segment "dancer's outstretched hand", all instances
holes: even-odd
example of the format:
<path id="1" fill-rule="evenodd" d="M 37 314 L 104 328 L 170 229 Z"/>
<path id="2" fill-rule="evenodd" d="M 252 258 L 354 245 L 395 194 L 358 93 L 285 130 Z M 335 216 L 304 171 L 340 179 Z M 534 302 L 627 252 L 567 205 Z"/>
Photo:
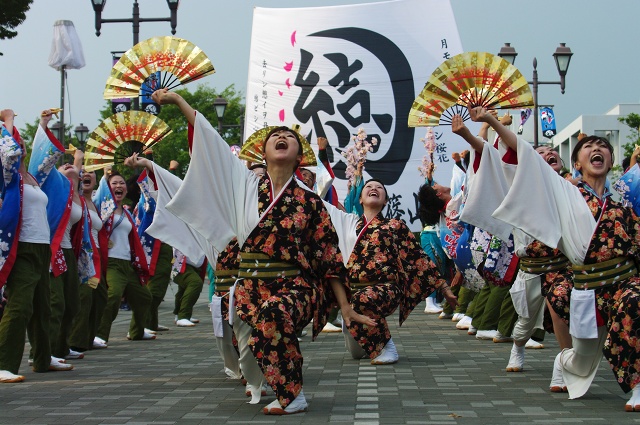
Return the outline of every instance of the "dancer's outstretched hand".
<path id="1" fill-rule="evenodd" d="M 377 322 L 367 316 L 357 313 L 350 307 L 341 309 L 342 316 L 346 326 L 349 326 L 352 321 L 373 327 L 377 325 Z"/>
<path id="2" fill-rule="evenodd" d="M 442 293 L 448 304 L 453 308 L 457 307 L 458 303 L 457 297 L 454 295 L 449 287 L 447 287 Z"/>
<path id="3" fill-rule="evenodd" d="M 491 113 L 491 111 L 481 106 L 477 106 L 475 107 L 468 107 L 468 110 L 471 120 L 475 122 L 488 122 L 491 118 L 495 118 Z"/>

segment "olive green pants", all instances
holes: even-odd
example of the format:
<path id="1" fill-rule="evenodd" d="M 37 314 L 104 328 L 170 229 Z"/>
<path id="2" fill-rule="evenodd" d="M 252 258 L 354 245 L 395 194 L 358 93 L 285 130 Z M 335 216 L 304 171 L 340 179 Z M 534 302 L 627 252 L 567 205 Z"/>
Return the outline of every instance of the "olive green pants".
<path id="1" fill-rule="evenodd" d="M 149 290 L 152 296 L 149 313 L 149 322 L 148 327 L 153 330 L 157 330 L 158 326 L 158 312 L 159 306 L 163 300 L 170 282 L 170 278 L 172 266 L 171 262 L 173 257 L 173 250 L 171 246 L 164 243 L 161 243 L 159 255 L 158 256 L 154 274 L 150 279 L 148 285 Z"/>
<path id="2" fill-rule="evenodd" d="M 118 314 L 122 296 L 125 295 L 131 307 L 132 315 L 129 330 L 130 339 L 134 340 L 138 340 L 142 339 L 148 319 L 149 309 L 152 297 L 148 287 L 140 284 L 138 277 L 130 261 L 118 259 L 109 258 L 106 274 L 108 289 L 108 295 L 107 304 L 103 312 L 102 318 L 98 329 L 97 336 L 108 342 L 112 323 Z"/>
<path id="3" fill-rule="evenodd" d="M 78 312 L 80 303 L 79 292 L 80 283 L 79 278 L 76 258 L 73 249 L 63 249 L 65 259 L 67 267 L 67 271 L 55 278 L 51 275 L 51 307 L 50 334 L 51 351 L 52 355 L 63 359 L 69 352 L 69 336 L 71 332 L 72 323 Z"/>
<path id="4" fill-rule="evenodd" d="M 185 272 L 177 275 L 174 279 L 174 281 L 178 286 L 178 290 L 175 296 L 175 305 L 173 313 L 178 316 L 178 320 L 183 319 L 189 319 L 192 317 L 193 309 L 203 289 L 203 281 L 200 276 L 199 269 L 187 264 Z"/>
<path id="5" fill-rule="evenodd" d="M 85 351 L 92 348 L 94 338 L 101 320 L 102 314 L 107 303 L 108 297 L 108 291 L 105 279 L 101 279 L 95 290 L 88 285 L 81 285 L 79 290 L 80 306 L 80 310 L 74 321 L 69 341 L 70 347 L 77 351 Z"/>
<path id="6" fill-rule="evenodd" d="M 6 370 L 14 374 L 18 373 L 24 351 L 26 330 L 29 329 L 32 335 L 31 343 L 34 349 L 33 368 L 34 372 L 44 372 L 48 371 L 51 359 L 51 347 L 49 337 L 49 323 L 51 314 L 49 269 L 51 254 L 50 245 L 24 242 L 18 242 L 17 257 L 8 278 L 5 288 L 5 295 L 8 301 L 0 325 L 0 370 Z"/>
<path id="7" fill-rule="evenodd" d="M 509 290 L 511 286 L 497 286 L 488 282 L 484 287 L 483 287 L 475 298 L 474 305 L 472 326 L 479 330 L 497 330 L 503 303 L 506 297 L 510 298 Z M 508 320 L 505 316 L 504 320 Z"/>

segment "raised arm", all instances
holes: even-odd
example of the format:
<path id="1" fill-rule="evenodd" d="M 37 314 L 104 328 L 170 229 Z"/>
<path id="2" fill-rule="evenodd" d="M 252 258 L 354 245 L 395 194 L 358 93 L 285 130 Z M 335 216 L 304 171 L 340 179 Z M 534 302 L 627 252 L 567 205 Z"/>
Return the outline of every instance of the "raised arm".
<path id="1" fill-rule="evenodd" d="M 169 91 L 166 89 L 160 89 L 155 91 L 152 95 L 152 99 L 157 103 L 161 105 L 174 104 L 178 106 L 183 114 L 186 118 L 190 125 L 194 125 L 195 121 L 195 110 L 178 94 L 174 92 Z"/>
<path id="2" fill-rule="evenodd" d="M 10 135 L 14 135 L 14 120 L 15 114 L 13 110 L 9 109 L 5 109 L 0 111 L 0 121 L 3 121 L 4 125 L 5 128 Z"/>
<path id="3" fill-rule="evenodd" d="M 452 119 L 451 126 L 453 132 L 461 137 L 477 152 L 481 153 L 484 147 L 484 141 L 479 137 L 473 136 L 470 130 L 466 126 L 461 116 L 456 114 Z M 483 123 L 483 128 L 485 127 L 485 123 Z M 488 124 L 486 126 L 488 129 Z"/>
<path id="4" fill-rule="evenodd" d="M 138 156 L 138 153 L 134 153 L 133 155 L 129 157 L 124 160 L 124 165 L 130 168 L 134 169 L 138 167 L 144 167 L 149 172 L 153 172 L 153 163 L 149 159 Z"/>
<path id="5" fill-rule="evenodd" d="M 475 122 L 486 122 L 494 129 L 503 142 L 510 148 L 515 151 L 517 151 L 517 136 L 500 122 L 501 121 L 497 118 L 489 111 L 483 107 L 468 108 L 471 119 Z"/>

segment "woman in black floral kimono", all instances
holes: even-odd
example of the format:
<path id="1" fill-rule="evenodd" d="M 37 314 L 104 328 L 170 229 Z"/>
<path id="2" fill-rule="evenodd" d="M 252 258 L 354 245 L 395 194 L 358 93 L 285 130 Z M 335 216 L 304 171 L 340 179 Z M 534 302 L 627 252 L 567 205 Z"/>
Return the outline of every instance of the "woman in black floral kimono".
<path id="1" fill-rule="evenodd" d="M 513 183 L 504 201 L 492 215 L 529 234 L 548 246 L 559 248 L 571 262 L 573 271 L 569 321 L 573 348 L 562 350 L 556 358 L 554 368 L 560 368 L 571 399 L 581 397 L 589 389 L 603 353 L 609 362 L 617 382 L 625 392 L 633 392 L 625 407 L 626 411 L 640 411 L 640 392 L 637 385 L 640 380 L 640 345 L 638 338 L 640 331 L 640 281 L 636 264 L 640 257 L 640 223 L 632 208 L 626 207 L 612 199 L 605 183 L 613 162 L 613 148 L 607 140 L 596 136 L 586 137 L 577 143 L 572 153 L 573 167 L 582 174 L 582 181 L 575 186 L 557 174 L 529 144 L 507 131 L 501 135 L 503 141 L 518 154 L 518 166 Z M 494 118 L 481 107 L 470 109 L 471 119 L 493 123 Z"/>
<path id="2" fill-rule="evenodd" d="M 261 138 L 256 151 L 267 163 L 267 173 L 259 178 L 230 152 L 228 145 L 205 119 L 176 93 L 161 89 L 152 94 L 158 104 L 177 104 L 192 127 L 192 159 L 183 185 L 166 208 L 205 237 L 218 251 L 222 250 L 234 235 L 239 239 L 241 264 L 234 294 L 238 316 L 252 327 L 249 345 L 268 383 L 276 394 L 277 399 L 262 410 L 266 414 L 284 415 L 306 411 L 307 405 L 302 388 L 302 358 L 296 334 L 313 320 L 314 336 L 323 328 L 331 305 L 337 303 L 347 324 L 354 320 L 373 325 L 373 320 L 354 312 L 347 301 L 346 272 L 338 246 L 338 237 L 322 200 L 315 194 L 299 186 L 293 175 L 297 167 L 304 164 L 304 141 L 297 132 L 285 127 L 277 127 Z M 181 250 L 179 235 L 162 235 L 164 240 Z"/>
<path id="3" fill-rule="evenodd" d="M 390 333 L 386 318 L 399 308 L 401 325 L 415 306 L 436 289 L 440 290 L 445 297 L 454 307 L 457 303 L 456 298 L 444 280 L 440 278 L 435 265 L 431 262 L 410 230 L 402 220 L 384 218 L 382 211 L 388 199 L 386 189 L 380 181 L 371 178 L 364 186 L 360 198 L 364 213 L 356 225 L 355 231 L 358 237 L 348 262 L 349 283 L 352 291 L 351 305 L 354 310 L 375 320 L 375 325 L 353 322 L 343 324 L 348 349 L 354 358 L 370 357 L 372 365 L 391 364 L 397 362 L 398 354 Z"/>

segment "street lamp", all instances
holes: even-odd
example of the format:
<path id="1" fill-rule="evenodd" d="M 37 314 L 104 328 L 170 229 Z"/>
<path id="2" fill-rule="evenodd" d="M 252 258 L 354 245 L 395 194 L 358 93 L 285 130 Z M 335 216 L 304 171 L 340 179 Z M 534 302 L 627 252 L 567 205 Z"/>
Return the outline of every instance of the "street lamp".
<path id="1" fill-rule="evenodd" d="M 228 104 L 227 100 L 219 95 L 213 103 L 216 115 L 218 119 L 218 132 L 222 134 L 223 124 L 223 119 L 226 108 Z"/>
<path id="2" fill-rule="evenodd" d="M 534 56 L 533 63 L 533 77 L 532 81 L 527 83 L 532 85 L 534 105 L 534 148 L 538 148 L 538 134 L 539 130 L 538 115 L 538 86 L 543 84 L 547 85 L 551 84 L 556 85 L 560 85 L 561 93 L 564 94 L 565 90 L 565 79 L 571 58 L 573 54 L 570 49 L 565 43 L 560 43 L 553 55 L 560 78 L 560 81 L 538 81 L 537 60 Z M 505 44 L 497 55 L 501 57 L 513 64 L 517 55 L 516 50 L 508 43 Z"/>
<path id="3" fill-rule="evenodd" d="M 59 141 L 61 140 L 64 133 L 63 127 L 60 122 L 61 121 L 58 121 L 51 125 L 50 129 L 54 135 Z"/>
<path id="4" fill-rule="evenodd" d="M 75 130 L 75 135 L 80 145 L 80 150 L 84 150 L 85 143 L 88 135 L 89 131 L 88 127 L 84 126 L 82 122 L 79 125 L 75 127 L 74 132 Z"/>
<path id="5" fill-rule="evenodd" d="M 240 128 L 240 144 L 244 143 L 244 114 L 240 119 L 240 124 L 228 125 L 223 124 L 224 119 L 224 115 L 228 102 L 224 97 L 218 96 L 213 102 L 214 107 L 215 111 L 218 121 L 218 133 L 222 134 L 223 128 Z"/>
<path id="6" fill-rule="evenodd" d="M 139 33 L 140 23 L 145 22 L 170 22 L 171 28 L 171 33 L 175 36 L 177 23 L 177 12 L 180 0 L 166 0 L 168 6 L 170 10 L 170 17 L 160 18 L 142 18 L 140 17 L 138 0 L 134 0 L 132 18 L 114 19 L 103 19 L 101 16 L 107 0 L 91 0 L 95 16 L 95 24 L 96 34 L 99 38 L 102 23 L 132 23 L 133 31 L 133 46 L 137 45 L 139 42 Z M 138 98 L 134 98 L 134 102 L 133 109 L 138 110 Z"/>

